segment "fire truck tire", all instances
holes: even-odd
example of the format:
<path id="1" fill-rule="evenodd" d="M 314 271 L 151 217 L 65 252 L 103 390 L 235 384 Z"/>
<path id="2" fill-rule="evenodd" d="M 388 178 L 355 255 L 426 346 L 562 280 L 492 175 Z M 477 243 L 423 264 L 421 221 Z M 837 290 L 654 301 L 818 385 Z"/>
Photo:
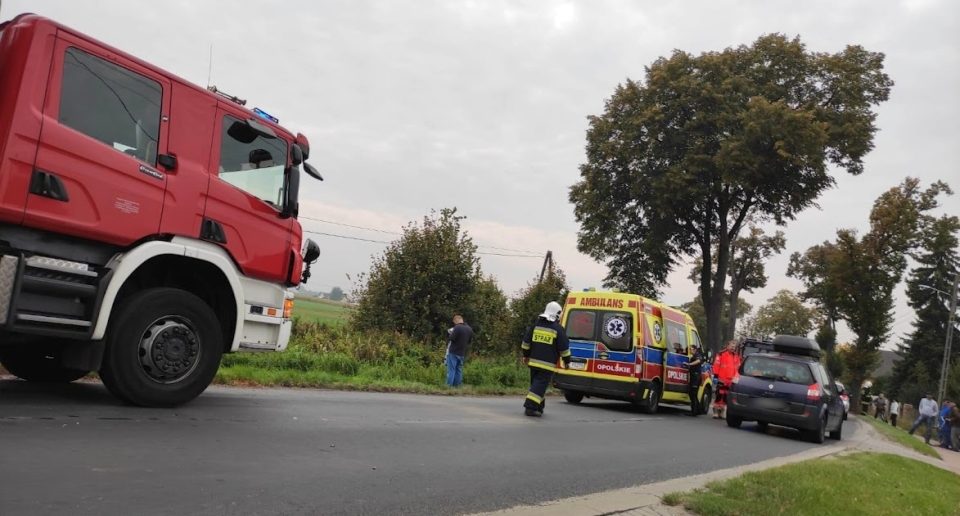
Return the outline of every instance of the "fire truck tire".
<path id="1" fill-rule="evenodd" d="M 660 383 L 653 382 L 650 387 L 646 399 L 644 400 L 643 411 L 648 414 L 654 414 L 657 412 L 661 396 L 660 391 Z"/>
<path id="2" fill-rule="evenodd" d="M 136 405 L 152 407 L 169 407 L 179 405 L 192 400 L 205 390 L 216 374 L 223 351 L 223 339 L 218 320 L 212 309 L 196 295 L 179 289 L 169 288 L 153 288 L 134 294 L 123 302 L 107 332 L 104 356 L 100 374 L 104 384 L 112 394 L 124 401 Z"/>
<path id="3" fill-rule="evenodd" d="M 579 404 L 583 400 L 584 396 L 583 392 L 565 390 L 563 391 L 564 397 L 567 402 L 573 404 Z"/>
<path id="4" fill-rule="evenodd" d="M 9 351 L 0 358 L 0 363 L 13 375 L 24 380 L 35 382 L 54 383 L 69 383 L 84 376 L 89 372 L 66 368 L 60 365 L 59 347 L 38 343 L 27 349 L 21 348 Z"/>

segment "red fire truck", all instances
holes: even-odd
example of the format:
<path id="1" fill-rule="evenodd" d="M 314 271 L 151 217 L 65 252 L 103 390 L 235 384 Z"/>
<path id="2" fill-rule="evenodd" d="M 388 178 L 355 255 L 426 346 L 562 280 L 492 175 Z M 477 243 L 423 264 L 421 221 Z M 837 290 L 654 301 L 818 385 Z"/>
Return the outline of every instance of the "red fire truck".
<path id="1" fill-rule="evenodd" d="M 10 373 L 29 381 L 70 382 L 96 370 L 111 393 L 129 403 L 147 406 L 172 406 L 194 399 L 211 383 L 225 351 L 282 351 L 289 342 L 293 296 L 289 289 L 305 280 L 320 251 L 311 240 L 304 242 L 297 218 L 301 168 L 312 177 L 323 179 L 306 161 L 310 152 L 307 138 L 284 129 L 271 116 L 213 88 L 203 89 L 159 68 L 48 19 L 26 13 L 0 25 L 0 361 Z"/>

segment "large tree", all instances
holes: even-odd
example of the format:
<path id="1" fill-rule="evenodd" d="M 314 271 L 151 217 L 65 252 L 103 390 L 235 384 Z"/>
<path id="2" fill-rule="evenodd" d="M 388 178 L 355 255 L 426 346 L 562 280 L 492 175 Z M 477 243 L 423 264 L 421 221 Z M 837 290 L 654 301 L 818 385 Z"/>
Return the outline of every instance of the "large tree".
<path id="1" fill-rule="evenodd" d="M 938 374 L 943 360 L 943 350 L 946 337 L 949 312 L 949 298 L 937 291 L 948 292 L 952 289 L 954 276 L 960 268 L 960 255 L 958 251 L 958 233 L 960 229 L 960 219 L 955 216 L 942 216 L 931 224 L 923 233 L 919 252 L 914 256 L 916 264 L 907 281 L 907 293 L 909 306 L 914 310 L 913 332 L 900 344 L 898 352 L 901 357 L 894 369 L 891 388 L 893 394 L 898 394 L 903 386 L 919 385 L 919 379 L 913 376 L 916 364 L 921 363 L 923 371 Z M 952 362 L 960 358 L 960 345 L 952 349 Z"/>
<path id="2" fill-rule="evenodd" d="M 859 407 L 860 387 L 878 362 L 878 348 L 888 337 L 893 318 L 893 290 L 900 281 L 907 264 L 907 254 L 920 242 L 918 237 L 933 220 L 927 213 L 938 206 L 937 198 L 942 193 L 952 193 L 945 183 L 936 182 L 924 191 L 916 178 L 907 178 L 900 186 L 890 189 L 877 199 L 870 214 L 870 230 L 860 238 L 855 230 L 843 229 L 838 231 L 836 240 L 811 247 L 802 255 L 796 252 L 792 257 L 788 274 L 800 278 L 807 288 L 803 295 L 836 309 L 837 316 L 845 320 L 856 338 L 850 351 L 844 358 L 853 397 L 852 406 Z"/>
<path id="3" fill-rule="evenodd" d="M 760 37 L 751 45 L 694 55 L 679 50 L 649 65 L 643 81 L 628 80 L 617 87 L 601 115 L 590 117 L 587 135 L 587 162 L 580 166 L 581 180 L 571 187 L 570 198 L 580 225 L 577 248 L 608 266 L 607 286 L 655 296 L 671 271 L 687 257 L 701 258 L 700 294 L 707 313 L 707 341 L 717 351 L 721 340 L 721 313 L 730 257 L 730 246 L 749 215 L 782 224 L 813 203 L 822 192 L 834 184 L 830 165 L 860 175 L 863 157 L 872 147 L 876 129 L 874 107 L 887 99 L 893 81 L 883 72 L 884 56 L 854 45 L 834 54 L 808 51 L 799 39 L 776 34 Z"/>
<path id="4" fill-rule="evenodd" d="M 691 316 L 698 331 L 703 332 L 707 326 L 706 313 L 704 309 L 701 296 L 698 296 L 689 302 L 683 304 L 679 307 Z M 721 313 L 723 318 L 727 319 L 731 313 L 735 312 L 738 319 L 742 319 L 748 316 L 753 308 L 751 304 L 743 299 L 737 299 L 737 305 L 733 311 L 729 305 L 730 297 L 725 295 L 724 300 L 724 305 Z M 733 338 L 734 334 L 724 334 L 724 339 L 728 340 Z"/>

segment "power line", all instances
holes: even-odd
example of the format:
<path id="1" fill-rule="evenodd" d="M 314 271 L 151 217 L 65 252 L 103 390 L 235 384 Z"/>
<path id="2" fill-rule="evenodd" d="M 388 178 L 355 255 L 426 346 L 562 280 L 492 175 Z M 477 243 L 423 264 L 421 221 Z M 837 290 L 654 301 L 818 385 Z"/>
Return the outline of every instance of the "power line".
<path id="1" fill-rule="evenodd" d="M 304 230 L 304 233 L 306 233 L 344 239 L 371 243 L 390 244 L 393 242 L 363 238 L 316 231 Z M 482 255 L 506 257 L 529 258 L 534 258 L 538 259 L 541 257 L 537 255 L 513 254 L 498 253 L 477 251 L 476 254 Z"/>
<path id="2" fill-rule="evenodd" d="M 365 230 L 394 235 L 402 235 L 403 233 L 399 232 L 350 224 L 312 217 L 306 216 L 298 216 L 299 219 L 307 220 L 335 225 L 349 228 Z M 523 253 L 539 257 L 542 256 L 534 251 L 520 249 L 506 248 L 488 245 L 478 244 L 478 247 L 502 251 L 517 253 Z"/>

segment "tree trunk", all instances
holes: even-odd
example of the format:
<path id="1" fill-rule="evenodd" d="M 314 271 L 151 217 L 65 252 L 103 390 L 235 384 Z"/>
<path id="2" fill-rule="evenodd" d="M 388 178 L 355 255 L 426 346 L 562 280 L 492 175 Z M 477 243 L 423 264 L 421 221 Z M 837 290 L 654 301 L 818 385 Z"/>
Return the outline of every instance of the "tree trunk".
<path id="1" fill-rule="evenodd" d="M 736 327 L 736 323 L 738 316 L 738 304 L 740 288 L 735 279 L 732 279 L 729 297 L 728 318 L 727 316 L 726 326 L 723 333 L 723 340 L 726 342 L 734 338 Z"/>

